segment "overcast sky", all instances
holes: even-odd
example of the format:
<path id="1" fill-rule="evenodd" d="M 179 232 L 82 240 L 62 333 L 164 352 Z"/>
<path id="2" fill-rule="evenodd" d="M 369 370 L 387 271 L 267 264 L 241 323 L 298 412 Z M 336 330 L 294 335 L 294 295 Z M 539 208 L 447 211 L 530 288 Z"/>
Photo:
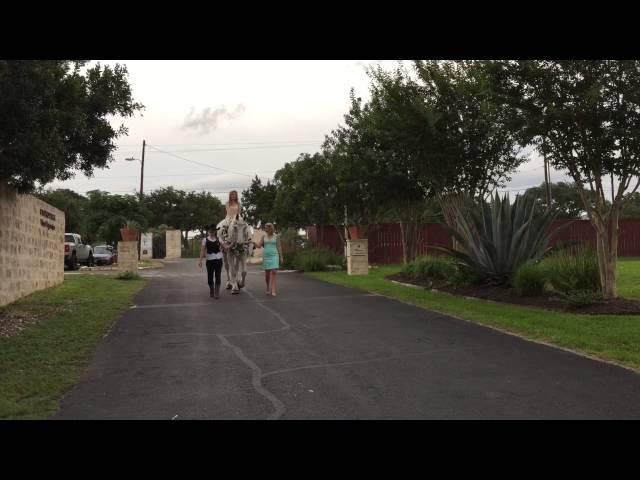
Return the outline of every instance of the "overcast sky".
<path id="1" fill-rule="evenodd" d="M 122 63 L 127 66 L 135 100 L 146 106 L 141 115 L 113 123 L 124 123 L 129 129 L 129 135 L 118 140 L 119 149 L 109 169 L 97 171 L 95 177 L 88 179 L 81 174 L 66 182 L 54 182 L 46 187 L 69 188 L 81 193 L 95 189 L 118 193 L 136 193 L 139 187 L 141 163 L 124 161 L 128 157 L 140 158 L 143 138 L 146 143 L 144 192 L 169 185 L 186 190 L 208 190 L 225 199 L 229 189 L 246 189 L 255 173 L 267 180 L 286 163 L 295 160 L 300 152 L 317 152 L 325 135 L 342 122 L 349 105 L 349 90 L 354 87 L 358 96 L 368 98 L 368 80 L 365 70 L 367 65 L 380 63 L 385 68 L 393 68 L 397 61 L 164 61 L 100 61 L 104 64 Z M 527 187 L 540 184 L 545 179 L 540 159 L 525 164 L 509 185 L 509 191 L 522 191 Z M 552 174 L 552 181 L 562 180 L 562 175 L 556 172 Z"/>

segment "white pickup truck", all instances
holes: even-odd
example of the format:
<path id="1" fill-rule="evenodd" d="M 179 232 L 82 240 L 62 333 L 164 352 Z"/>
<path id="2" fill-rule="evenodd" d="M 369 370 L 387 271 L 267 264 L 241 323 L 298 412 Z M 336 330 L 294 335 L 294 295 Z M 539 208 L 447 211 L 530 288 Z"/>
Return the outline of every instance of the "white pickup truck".
<path id="1" fill-rule="evenodd" d="M 94 264 L 93 250 L 91 246 L 83 243 L 80 235 L 73 233 L 65 233 L 64 244 L 64 251 L 65 265 L 72 270 L 77 270 L 80 264 L 86 264 L 90 266 Z"/>

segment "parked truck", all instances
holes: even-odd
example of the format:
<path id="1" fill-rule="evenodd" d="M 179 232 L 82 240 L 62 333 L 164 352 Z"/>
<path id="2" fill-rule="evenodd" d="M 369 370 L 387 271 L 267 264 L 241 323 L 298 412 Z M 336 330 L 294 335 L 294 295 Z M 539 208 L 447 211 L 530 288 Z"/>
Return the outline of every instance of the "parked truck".
<path id="1" fill-rule="evenodd" d="M 85 264 L 92 267 L 94 264 L 93 250 L 91 246 L 92 245 L 84 244 L 80 235 L 73 233 L 65 233 L 64 253 L 65 265 L 72 270 L 77 270 L 80 264 Z"/>

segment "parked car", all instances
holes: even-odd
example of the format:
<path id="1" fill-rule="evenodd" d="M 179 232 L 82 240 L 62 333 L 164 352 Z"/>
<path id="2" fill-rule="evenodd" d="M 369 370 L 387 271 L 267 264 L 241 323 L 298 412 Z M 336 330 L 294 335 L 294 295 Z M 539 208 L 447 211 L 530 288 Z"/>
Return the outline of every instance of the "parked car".
<path id="1" fill-rule="evenodd" d="M 92 245 L 84 244 L 79 234 L 71 233 L 65 233 L 64 253 L 65 263 L 70 269 L 74 270 L 78 269 L 80 264 L 86 264 L 90 266 L 94 264 L 93 250 L 91 246 Z"/>
<path id="2" fill-rule="evenodd" d="M 117 262 L 117 254 L 111 246 L 105 245 L 101 245 L 93 247 L 93 257 L 96 265 L 111 265 Z"/>

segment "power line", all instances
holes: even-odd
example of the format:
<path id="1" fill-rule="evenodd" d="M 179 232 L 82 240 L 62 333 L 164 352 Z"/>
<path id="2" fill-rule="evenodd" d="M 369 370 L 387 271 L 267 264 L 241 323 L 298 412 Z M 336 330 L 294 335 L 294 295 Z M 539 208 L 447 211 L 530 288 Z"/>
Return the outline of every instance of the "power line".
<path id="1" fill-rule="evenodd" d="M 260 145 L 283 144 L 297 143 L 300 144 L 315 144 L 322 143 L 324 140 L 317 141 L 298 140 L 294 141 L 282 141 L 260 142 L 247 142 L 225 143 L 206 143 L 202 144 L 194 143 L 161 144 L 155 144 L 161 146 L 218 146 L 241 145 Z M 119 146 L 128 147 L 137 147 L 137 144 L 124 144 Z"/>
<path id="2" fill-rule="evenodd" d="M 202 173 L 186 174 L 173 174 L 151 175 L 145 175 L 145 178 L 172 177 L 187 177 L 194 176 L 213 175 L 209 172 L 200 172 Z M 124 178 L 138 178 L 140 175 L 125 175 L 123 176 L 113 176 L 95 177 L 92 179 L 99 180 L 119 179 Z M 273 173 L 272 171 L 268 173 Z"/>
<path id="3" fill-rule="evenodd" d="M 226 148 L 204 149 L 175 150 L 170 153 L 206 152 L 221 151 L 255 150 L 274 149 L 281 148 L 288 148 L 300 146 L 317 145 L 317 143 L 309 143 L 307 144 L 302 144 L 280 145 L 265 146 L 255 147 L 240 147 Z"/>
<path id="4" fill-rule="evenodd" d="M 211 189 L 201 188 L 194 188 L 189 190 L 185 187 L 178 187 L 172 186 L 178 190 L 188 190 L 188 192 L 196 192 L 205 191 L 205 192 L 217 195 L 228 195 L 229 191 L 234 190 L 240 191 L 248 187 L 229 187 L 229 189 L 225 191 L 212 191 Z M 98 188 L 87 190 L 81 192 L 76 192 L 79 193 L 85 194 L 89 192 L 98 190 L 105 193 L 131 193 L 132 195 L 137 194 L 137 190 L 133 188 L 126 190 L 105 190 Z M 154 186 L 156 187 L 151 187 L 150 192 L 160 189 L 169 187 L 167 186 Z"/>
<path id="5" fill-rule="evenodd" d="M 274 149 L 289 148 L 303 146 L 307 146 L 318 145 L 318 143 L 302 143 L 286 145 L 274 145 L 270 146 L 250 147 L 217 148 L 209 149 L 199 149 L 177 150 L 172 150 L 171 153 L 205 152 L 224 151 L 256 150 Z M 119 155 L 127 155 L 139 153 L 139 151 L 135 150 L 120 151 L 116 149 L 116 153 Z"/>
<path id="6" fill-rule="evenodd" d="M 237 172 L 229 170 L 219 167 L 217 167 L 200 162 L 196 161 L 174 154 L 174 153 L 161 150 L 154 146 L 149 144 L 146 144 L 155 150 L 175 157 L 182 160 L 192 163 L 218 170 L 223 171 L 237 175 L 245 176 L 251 178 L 255 176 L 249 174 Z"/>

